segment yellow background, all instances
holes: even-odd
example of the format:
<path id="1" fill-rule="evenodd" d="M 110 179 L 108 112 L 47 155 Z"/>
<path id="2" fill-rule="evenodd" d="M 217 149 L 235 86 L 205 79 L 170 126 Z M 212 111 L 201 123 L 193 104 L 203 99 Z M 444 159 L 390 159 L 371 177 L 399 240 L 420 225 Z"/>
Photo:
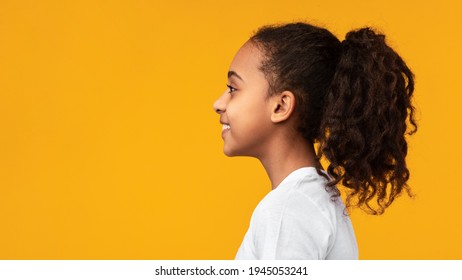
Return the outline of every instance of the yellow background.
<path id="1" fill-rule="evenodd" d="M 387 35 L 388 43 L 399 52 L 416 74 L 416 104 L 420 129 L 409 141 L 410 184 L 418 197 L 412 200 L 403 195 L 383 216 L 368 216 L 354 210 L 352 217 L 359 245 L 360 259 L 462 259 L 462 222 L 460 206 L 462 191 L 459 175 L 461 102 L 461 5 L 456 1 L 252 1 L 244 0 L 222 1 L 33 1 L 1 0 L 0 5 L 0 259 L 232 259 L 235 254 L 247 228 L 251 213 L 258 202 L 271 188 L 261 163 L 251 158 L 228 158 L 222 154 L 221 128 L 218 116 L 212 110 L 213 101 L 225 90 L 227 69 L 236 51 L 259 26 L 270 23 L 303 20 L 326 27 L 341 38 L 351 29 L 369 25 L 376 27 Z"/>

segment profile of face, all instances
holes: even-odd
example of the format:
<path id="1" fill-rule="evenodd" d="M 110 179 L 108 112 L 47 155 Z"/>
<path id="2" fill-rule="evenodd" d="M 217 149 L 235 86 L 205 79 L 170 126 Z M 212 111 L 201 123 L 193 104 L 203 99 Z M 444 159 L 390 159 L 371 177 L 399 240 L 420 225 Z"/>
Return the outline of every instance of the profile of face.
<path id="1" fill-rule="evenodd" d="M 264 73 L 258 70 L 264 55 L 252 42 L 248 41 L 239 49 L 231 63 L 228 74 L 228 89 L 217 99 L 213 105 L 214 109 L 220 116 L 220 121 L 223 125 L 222 130 L 222 136 L 224 143 L 224 153 L 228 156 L 251 156 L 259 158 L 265 150 L 271 138 L 272 127 L 274 124 L 271 119 L 272 104 L 271 100 L 268 96 L 269 85 Z"/>

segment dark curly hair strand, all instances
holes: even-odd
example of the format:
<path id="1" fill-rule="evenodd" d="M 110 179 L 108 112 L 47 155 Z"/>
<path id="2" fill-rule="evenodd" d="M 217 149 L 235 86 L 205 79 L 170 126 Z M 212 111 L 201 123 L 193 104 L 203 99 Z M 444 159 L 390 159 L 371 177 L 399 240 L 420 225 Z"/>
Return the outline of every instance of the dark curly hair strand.
<path id="1" fill-rule="evenodd" d="M 406 165 L 407 145 L 405 135 L 414 133 L 418 130 L 414 115 L 415 111 L 411 99 L 414 89 L 414 75 L 399 55 L 385 43 L 385 36 L 367 28 L 351 31 L 342 43 L 326 29 L 299 22 L 282 25 L 271 25 L 260 28 L 250 39 L 266 56 L 259 69 L 265 74 L 270 85 L 270 96 L 288 89 L 293 92 L 297 102 L 296 112 L 299 117 L 299 130 L 306 139 L 313 143 L 318 142 L 317 159 L 324 157 L 330 162 L 326 172 L 334 179 L 328 182 L 326 187 L 335 200 L 340 194 L 336 186 L 339 182 L 347 188 L 346 207 L 356 206 L 371 214 L 381 214 L 404 189 L 412 197 L 408 184 L 409 171 Z M 413 128 L 407 132 L 407 119 Z M 318 174 L 325 176 L 319 169 Z"/>

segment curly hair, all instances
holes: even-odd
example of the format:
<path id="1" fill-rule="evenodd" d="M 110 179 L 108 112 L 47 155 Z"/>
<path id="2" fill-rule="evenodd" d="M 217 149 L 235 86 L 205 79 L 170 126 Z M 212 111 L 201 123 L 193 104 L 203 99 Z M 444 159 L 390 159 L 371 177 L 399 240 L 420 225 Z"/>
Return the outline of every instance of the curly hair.
<path id="1" fill-rule="evenodd" d="M 410 174 L 406 165 L 407 145 L 405 135 L 416 133 L 415 109 L 411 102 L 414 86 L 414 75 L 399 55 L 386 44 L 384 35 L 367 28 L 350 31 L 342 42 L 326 29 L 300 22 L 281 25 L 270 25 L 261 27 L 250 39 L 265 55 L 260 67 L 270 85 L 269 96 L 288 90 L 294 93 L 297 105 L 295 111 L 299 120 L 298 129 L 303 136 L 312 143 L 319 143 L 317 151 L 317 161 L 324 157 L 330 162 L 327 171 L 331 178 L 325 186 L 335 200 L 341 195 L 336 185 L 340 183 L 347 189 L 346 208 L 358 207 L 368 213 L 376 215 L 384 213 L 385 209 L 405 190 L 409 196 L 413 196 L 407 183 Z M 407 120 L 413 128 L 407 132 Z M 318 170 L 319 174 L 327 178 L 325 174 Z"/>

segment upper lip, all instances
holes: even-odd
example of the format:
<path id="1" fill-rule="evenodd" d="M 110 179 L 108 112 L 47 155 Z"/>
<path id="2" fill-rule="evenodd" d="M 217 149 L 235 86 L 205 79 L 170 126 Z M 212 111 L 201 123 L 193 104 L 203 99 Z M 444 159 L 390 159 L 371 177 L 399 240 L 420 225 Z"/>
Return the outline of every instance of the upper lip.
<path id="1" fill-rule="evenodd" d="M 221 125 L 222 124 L 229 125 L 229 123 L 224 122 L 220 120 Z"/>

